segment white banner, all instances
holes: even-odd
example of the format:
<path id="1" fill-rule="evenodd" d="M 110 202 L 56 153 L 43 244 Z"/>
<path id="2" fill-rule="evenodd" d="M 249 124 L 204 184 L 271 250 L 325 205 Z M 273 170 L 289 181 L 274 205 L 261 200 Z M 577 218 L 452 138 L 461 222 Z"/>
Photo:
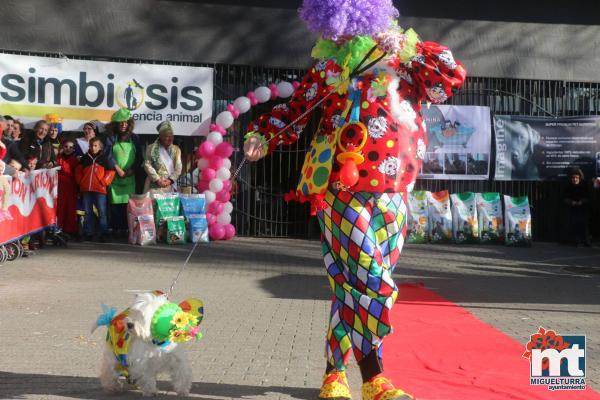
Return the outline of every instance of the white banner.
<path id="1" fill-rule="evenodd" d="M 142 134 L 157 134 L 156 127 L 161 121 L 170 120 L 176 135 L 200 135 L 208 132 L 212 113 L 213 85 L 213 68 L 95 61 L 0 54 L 0 114 L 14 116 L 31 127 L 37 120 L 44 119 L 46 114 L 56 114 L 63 119 L 63 130 L 80 131 L 84 122 L 95 120 L 108 123 L 113 112 L 122 107 L 130 109 L 136 122 L 135 132 Z"/>
<path id="2" fill-rule="evenodd" d="M 432 105 L 429 107 L 423 106 L 422 112 L 426 125 L 429 142 L 419 179 L 426 179 L 483 180 L 488 179 L 489 175 L 491 144 L 491 131 L 490 108 L 481 106 L 468 106 Z"/>

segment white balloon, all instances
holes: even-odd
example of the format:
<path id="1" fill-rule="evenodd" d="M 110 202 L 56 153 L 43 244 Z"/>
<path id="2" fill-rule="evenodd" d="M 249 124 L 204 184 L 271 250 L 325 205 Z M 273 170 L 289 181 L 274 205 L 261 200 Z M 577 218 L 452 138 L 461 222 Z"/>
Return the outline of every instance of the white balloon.
<path id="1" fill-rule="evenodd" d="M 231 177 L 231 173 L 229 169 L 223 167 L 219 169 L 218 168 L 216 176 L 222 181 L 227 180 Z"/>
<path id="2" fill-rule="evenodd" d="M 241 96 L 234 100 L 233 104 L 236 109 L 241 113 L 244 113 L 248 111 L 251 107 L 251 103 L 249 99 L 245 96 Z"/>
<path id="3" fill-rule="evenodd" d="M 263 103 L 269 101 L 271 97 L 271 91 L 268 87 L 262 86 L 254 90 L 254 93 L 256 98 L 259 103 Z"/>
<path id="4" fill-rule="evenodd" d="M 222 167 L 225 168 L 230 169 L 232 164 L 231 165 L 231 160 L 227 158 L 225 159 L 223 159 L 223 163 Z"/>
<path id="5" fill-rule="evenodd" d="M 224 209 L 223 207 L 224 212 L 229 214 L 233 211 L 233 207 L 232 203 L 228 201 L 224 205 Z"/>
<path id="6" fill-rule="evenodd" d="M 198 158 L 197 165 L 199 170 L 202 170 L 208 167 L 209 163 L 209 160 L 203 157 L 199 159 Z"/>
<path id="7" fill-rule="evenodd" d="M 207 136 L 207 140 L 215 145 L 215 146 L 223 142 L 223 137 L 221 133 L 219 132 L 213 131 L 215 132 L 210 132 Z"/>
<path id="8" fill-rule="evenodd" d="M 228 111 L 224 111 L 220 113 L 219 113 L 216 118 L 216 123 L 226 129 L 230 127 L 233 124 L 234 120 L 233 115 Z"/>
<path id="9" fill-rule="evenodd" d="M 220 192 L 223 188 L 223 183 L 220 179 L 216 178 L 213 178 L 209 183 L 209 187 L 211 191 L 215 193 Z"/>
<path id="10" fill-rule="evenodd" d="M 211 203 L 216 200 L 216 195 L 213 191 L 207 190 L 206 189 L 203 193 L 205 197 L 205 201 L 207 205 Z"/>
<path id="11" fill-rule="evenodd" d="M 223 224 L 229 224 L 231 221 L 231 216 L 229 213 L 223 212 L 217 216 L 217 222 Z"/>
<path id="12" fill-rule="evenodd" d="M 277 88 L 279 93 L 280 98 L 285 98 L 289 97 L 293 94 L 294 90 L 293 86 L 290 82 L 282 81 L 277 84 Z"/>

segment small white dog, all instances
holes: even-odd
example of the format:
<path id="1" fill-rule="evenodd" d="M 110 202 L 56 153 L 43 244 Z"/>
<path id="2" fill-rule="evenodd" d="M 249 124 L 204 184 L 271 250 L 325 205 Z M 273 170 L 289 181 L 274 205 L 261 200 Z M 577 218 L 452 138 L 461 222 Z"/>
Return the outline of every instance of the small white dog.
<path id="1" fill-rule="evenodd" d="M 169 373 L 175 391 L 178 395 L 187 396 L 192 386 L 191 370 L 184 350 L 180 344 L 189 340 L 200 338 L 199 325 L 203 317 L 203 305 L 199 299 L 187 299 L 178 305 L 168 302 L 166 295 L 159 291 L 149 293 L 138 294 L 132 306 L 116 316 L 116 309 L 106 309 L 93 326 L 92 332 L 99 326 L 104 325 L 108 327 L 106 340 L 107 345 L 103 355 L 100 377 L 102 387 L 108 392 L 118 392 L 124 390 L 124 381 L 137 385 L 145 396 L 157 395 L 157 375 L 162 372 Z"/>

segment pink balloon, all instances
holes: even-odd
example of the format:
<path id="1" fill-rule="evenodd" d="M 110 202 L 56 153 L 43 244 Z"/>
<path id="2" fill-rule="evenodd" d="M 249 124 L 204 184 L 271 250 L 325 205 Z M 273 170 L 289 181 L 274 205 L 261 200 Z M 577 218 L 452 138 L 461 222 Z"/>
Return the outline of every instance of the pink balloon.
<path id="1" fill-rule="evenodd" d="M 206 218 L 209 226 L 211 226 L 215 224 L 217 220 L 217 218 L 214 214 L 208 213 L 206 213 Z"/>
<path id="2" fill-rule="evenodd" d="M 207 181 L 201 180 L 199 180 L 197 185 L 198 191 L 199 193 L 203 193 L 205 191 L 209 189 L 209 185 Z"/>
<path id="3" fill-rule="evenodd" d="M 202 157 L 206 157 L 207 158 L 213 155 L 215 151 L 215 147 L 214 144 L 208 141 L 204 141 L 200 146 L 198 152 Z"/>
<path id="4" fill-rule="evenodd" d="M 229 158 L 233 152 L 233 147 L 230 143 L 226 142 L 221 142 L 223 143 L 218 144 L 215 150 L 214 151 L 215 154 L 220 156 L 224 158 Z"/>
<path id="5" fill-rule="evenodd" d="M 227 190 L 222 190 L 216 194 L 216 199 L 221 202 L 224 203 L 228 202 L 231 198 L 230 192 Z"/>
<path id="6" fill-rule="evenodd" d="M 207 168 L 201 171 L 201 176 L 202 180 L 209 181 L 215 178 L 216 176 L 216 172 L 214 169 L 210 168 Z"/>
<path id="7" fill-rule="evenodd" d="M 222 167 L 223 163 L 223 158 L 217 155 L 214 155 L 210 157 L 209 162 L 209 167 L 215 170 L 217 170 Z"/>
<path id="8" fill-rule="evenodd" d="M 212 214 L 216 215 L 220 214 L 219 209 L 219 204 L 221 204 L 221 203 L 217 201 L 214 201 L 207 205 L 207 211 Z M 222 205 L 221 208 L 223 207 Z"/>
<path id="9" fill-rule="evenodd" d="M 212 240 L 222 240 L 225 235 L 225 229 L 223 225 L 218 223 L 209 227 L 209 235 Z"/>
<path id="10" fill-rule="evenodd" d="M 221 183 L 223 183 L 223 187 L 222 191 L 231 191 L 232 186 L 232 182 L 229 180 L 225 180 Z"/>
<path id="11" fill-rule="evenodd" d="M 225 240 L 229 240 L 235 236 L 236 232 L 236 231 L 235 227 L 231 224 L 227 224 L 225 225 L 224 226 L 225 233 L 224 238 Z"/>

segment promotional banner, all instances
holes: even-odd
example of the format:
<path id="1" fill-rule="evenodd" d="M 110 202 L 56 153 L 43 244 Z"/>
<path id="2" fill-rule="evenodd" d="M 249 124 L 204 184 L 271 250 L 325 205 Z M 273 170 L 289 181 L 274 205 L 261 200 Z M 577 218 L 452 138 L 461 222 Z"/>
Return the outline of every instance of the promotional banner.
<path id="1" fill-rule="evenodd" d="M 600 116 L 592 116 L 552 118 L 517 116 L 494 116 L 496 151 L 495 174 L 495 180 L 551 180 L 565 177 L 569 169 L 573 167 L 580 167 L 587 177 L 600 175 Z"/>
<path id="2" fill-rule="evenodd" d="M 490 111 L 489 107 L 473 106 L 431 105 L 422 109 L 428 135 L 429 142 L 419 179 L 440 179 L 483 180 L 488 179 L 489 174 L 491 143 L 491 126 Z"/>
<path id="3" fill-rule="evenodd" d="M 38 231 L 48 226 L 56 224 L 56 203 L 58 178 L 57 174 L 58 168 L 46 170 L 37 170 L 27 174 L 23 174 L 16 178 L 5 176 L 0 176 L 4 190 L 0 190 L 1 199 L 0 200 L 0 244 L 7 243 L 31 233 Z"/>
<path id="4" fill-rule="evenodd" d="M 0 54 L 0 114 L 12 116 L 21 120 L 29 127 L 36 121 L 44 118 L 46 114 L 56 114 L 63 118 L 63 130 L 81 130 L 83 123 L 92 120 L 108 123 L 113 112 L 122 107 L 130 109 L 136 122 L 136 133 L 155 134 L 157 125 L 162 121 L 171 121 L 176 135 L 198 135 L 208 132 L 212 111 L 213 83 L 213 68 L 131 63 L 124 63 Z"/>

